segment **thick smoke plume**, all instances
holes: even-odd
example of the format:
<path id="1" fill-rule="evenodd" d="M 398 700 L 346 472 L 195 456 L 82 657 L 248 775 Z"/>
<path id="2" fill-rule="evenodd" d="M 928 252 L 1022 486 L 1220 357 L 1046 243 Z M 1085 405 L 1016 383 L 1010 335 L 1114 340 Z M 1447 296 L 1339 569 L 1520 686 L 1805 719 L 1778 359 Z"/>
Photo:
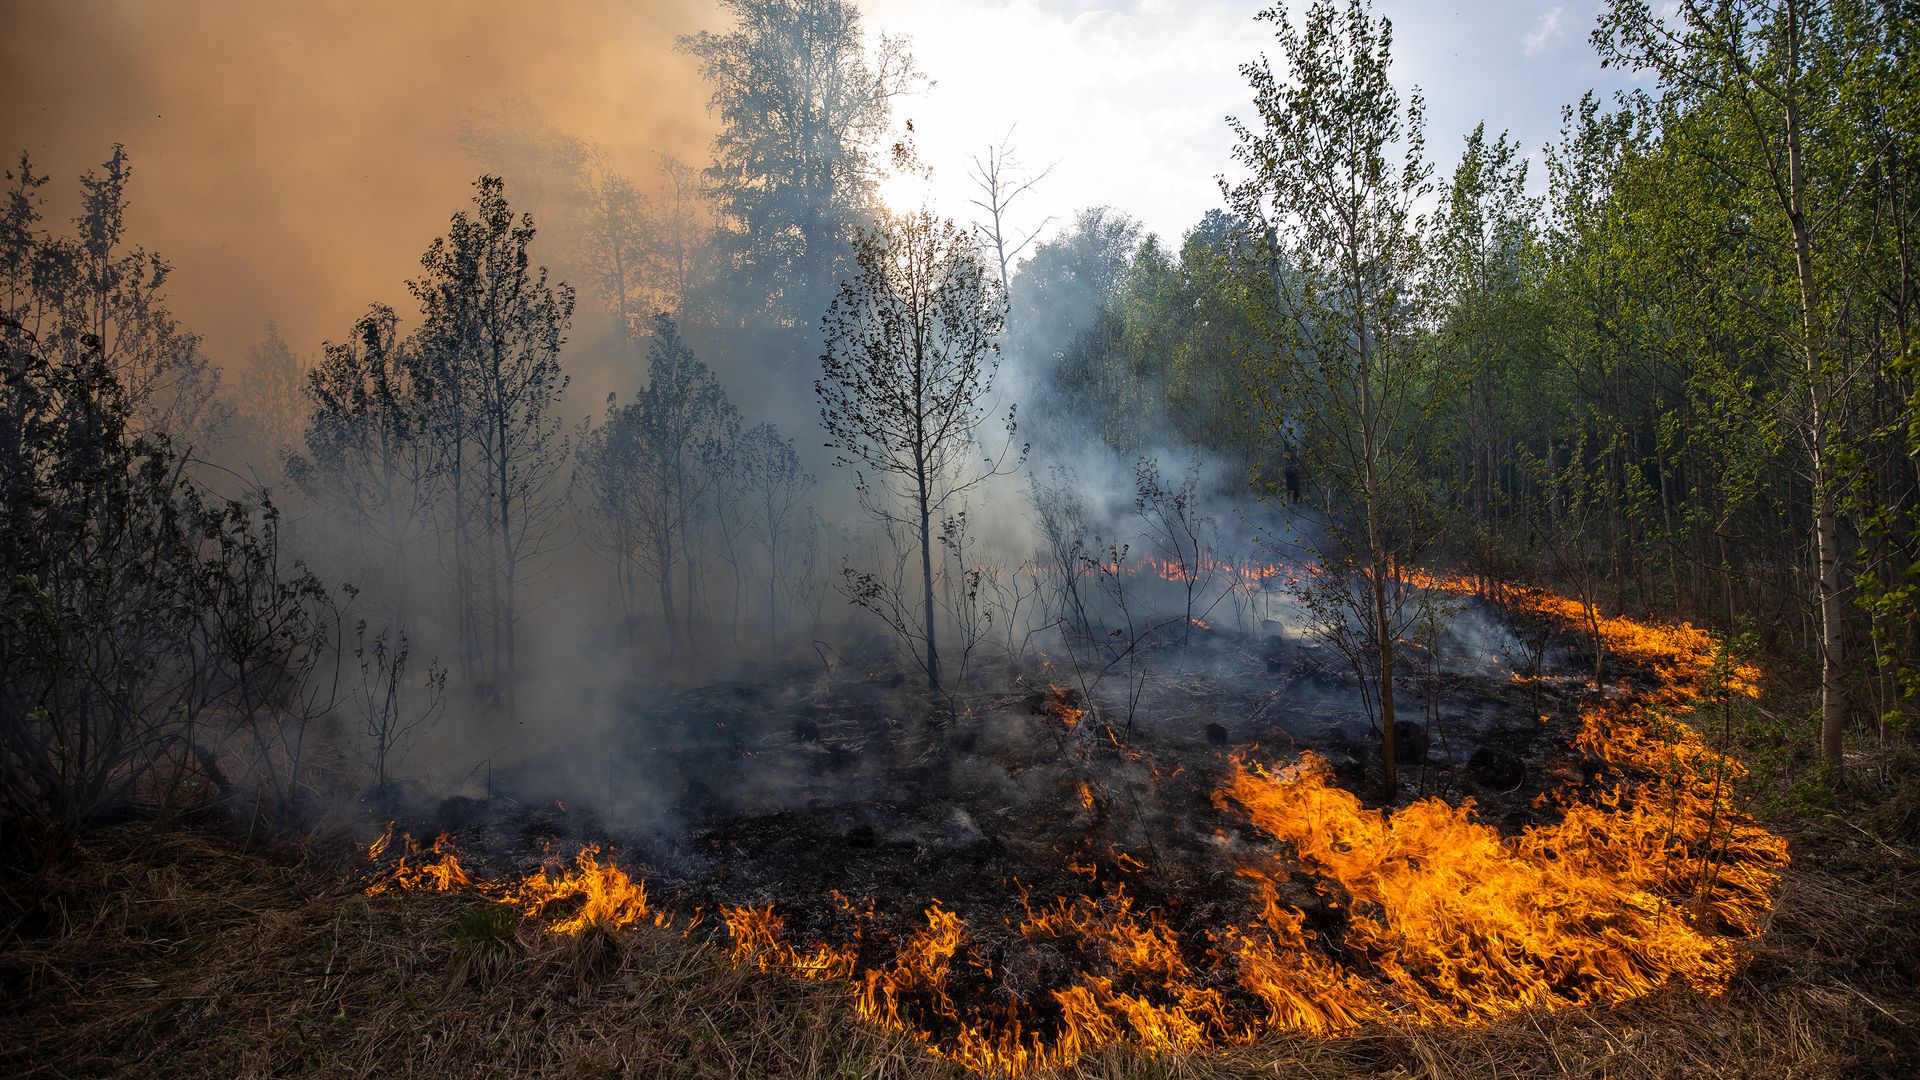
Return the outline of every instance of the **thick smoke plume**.
<path id="1" fill-rule="evenodd" d="M 211 357 L 235 378 L 269 317 L 302 355 L 341 333 L 376 299 L 410 310 L 400 283 L 417 272 L 419 254 L 466 198 L 480 167 L 459 136 L 477 112 L 492 112 L 513 99 L 532 99 L 555 126 L 598 145 L 611 168 L 645 188 L 656 182 L 655 155 L 661 151 L 702 162 L 714 131 L 704 106 L 707 90 L 690 58 L 673 52 L 675 37 L 722 23 L 715 7 L 700 0 L 578 0 L 532 5 L 496 0 L 379 5 L 343 0 L 268 5 L 236 0 L 157 5 L 137 0 L 87 0 L 15 7 L 0 48 L 7 157 L 27 149 L 40 172 L 69 178 L 105 159 L 115 141 L 126 144 L 136 172 L 128 229 L 135 241 L 170 258 L 177 270 L 168 288 L 176 315 L 206 338 Z M 57 221 L 74 213 L 70 181 L 49 188 L 49 217 Z"/>

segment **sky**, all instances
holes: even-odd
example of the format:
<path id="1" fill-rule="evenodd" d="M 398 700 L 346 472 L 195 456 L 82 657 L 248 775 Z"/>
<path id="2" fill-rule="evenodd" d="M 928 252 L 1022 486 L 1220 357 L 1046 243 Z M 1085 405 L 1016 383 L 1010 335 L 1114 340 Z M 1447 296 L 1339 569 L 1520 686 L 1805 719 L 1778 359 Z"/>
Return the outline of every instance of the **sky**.
<path id="1" fill-rule="evenodd" d="M 73 214 L 75 178 L 124 141 L 133 159 L 131 235 L 176 264 L 170 290 L 177 315 L 206 335 L 210 354 L 231 372 L 273 317 L 297 352 L 311 355 L 376 299 L 407 309 L 402 283 L 466 196 L 476 168 L 457 138 L 472 113 L 526 96 L 557 125 L 603 147 L 610 165 L 647 184 L 656 150 L 701 161 L 716 129 L 694 63 L 672 49 L 677 35 L 726 25 L 718 0 L 416 0 L 193 1 L 117 0 L 5 0 L 10 32 L 0 38 L 0 150 L 32 152 L 56 220 Z M 1220 200 L 1213 177 L 1232 168 L 1227 114 L 1247 114 L 1250 96 L 1238 65 L 1272 48 L 1271 28 L 1252 19 L 1260 4 L 1236 0 L 864 0 L 868 32 L 905 33 L 934 88 L 898 103 L 933 174 L 925 189 L 895 179 L 885 193 L 897 205 L 929 197 L 941 213 L 970 220 L 968 158 L 1007 134 L 1026 163 L 1055 170 L 1014 209 L 1015 228 L 1060 227 L 1082 206 L 1113 204 L 1173 240 Z M 1430 106 L 1430 152 L 1445 170 L 1476 120 L 1511 130 L 1534 154 L 1556 132 L 1560 107 L 1588 88 L 1625 85 L 1618 73 L 1601 71 L 1585 40 L 1600 2 L 1463 4 L 1382 0 L 1378 8 L 1395 21 L 1396 81 L 1424 88 Z"/>
<path id="2" fill-rule="evenodd" d="M 1239 65 L 1276 50 L 1271 25 L 1253 20 L 1265 3 L 1229 0 L 868 0 L 865 9 L 873 28 L 911 36 L 922 69 L 938 83 L 929 93 L 902 102 L 899 112 L 914 119 L 917 148 L 934 173 L 927 184 L 896 178 L 886 190 L 894 203 L 929 198 L 940 211 L 957 217 L 973 215 L 969 162 L 1008 133 L 1019 157 L 1035 170 L 1054 164 L 1054 171 L 1014 207 L 1020 231 L 1067 220 L 1080 207 L 1109 203 L 1132 214 L 1173 242 L 1208 209 L 1221 204 L 1214 177 L 1233 171 L 1228 115 L 1251 116 L 1250 93 Z M 1592 87 L 1608 92 L 1629 85 L 1621 73 L 1601 69 L 1586 39 L 1602 6 L 1599 0 L 1565 3 L 1380 0 L 1375 8 L 1394 22 L 1394 79 L 1403 91 L 1417 84 L 1427 97 L 1429 154 L 1442 176 L 1458 157 L 1464 137 L 1484 118 L 1491 134 L 1508 129 L 1535 158 L 1529 181 L 1537 190 L 1545 183 L 1538 151 L 1558 133 L 1561 109 Z"/>

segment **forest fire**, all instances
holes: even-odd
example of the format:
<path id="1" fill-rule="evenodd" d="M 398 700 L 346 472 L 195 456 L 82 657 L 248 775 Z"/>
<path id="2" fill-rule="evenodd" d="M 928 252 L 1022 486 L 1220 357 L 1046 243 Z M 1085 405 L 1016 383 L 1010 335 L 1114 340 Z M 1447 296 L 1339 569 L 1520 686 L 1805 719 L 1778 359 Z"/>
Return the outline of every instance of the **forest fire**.
<path id="1" fill-rule="evenodd" d="M 1613 653 L 1657 673 L 1654 686 L 1585 706 L 1571 743 L 1594 761 L 1593 778 L 1536 797 L 1538 822 L 1507 832 L 1479 818 L 1472 799 L 1456 804 L 1430 796 L 1390 810 L 1370 807 L 1339 785 L 1326 759 L 1310 751 L 1280 767 L 1235 752 L 1211 797 L 1215 808 L 1255 837 L 1230 856 L 1244 898 L 1234 915 L 1199 924 L 1175 922 L 1179 869 L 1114 848 L 1067 859 L 1086 891 L 1037 896 L 1023 886 L 1014 909 L 966 910 L 932 899 L 915 920 L 890 924 L 869 896 L 856 903 L 835 889 L 813 912 L 791 902 L 719 903 L 715 922 L 695 913 L 677 932 L 724 934 L 735 962 L 796 977 L 845 983 L 865 1021 L 917 1035 L 930 1052 L 985 1072 L 1012 1074 L 1069 1063 L 1100 1047 L 1121 1042 L 1152 1050 L 1247 1042 L 1272 1029 L 1334 1036 L 1377 1018 L 1475 1024 L 1529 1009 L 1626 1001 L 1677 983 L 1711 995 L 1722 990 L 1739 963 L 1742 939 L 1763 926 L 1786 846 L 1732 805 L 1731 782 L 1742 770 L 1679 721 L 1700 701 L 1719 693 L 1753 693 L 1754 669 L 1721 661 L 1714 638 L 1696 629 L 1607 617 L 1596 622 Z M 491 879 L 468 872 L 446 836 L 426 848 L 382 836 L 368 851 L 378 868 L 366 891 L 467 891 L 513 907 L 558 933 L 676 923 L 596 845 L 528 874 Z M 1581 604 L 1540 590 L 1508 590 L 1515 608 L 1558 620 L 1572 633 L 1594 624 Z M 1063 686 L 1049 687 L 1044 710 L 1068 732 L 1089 721 Z M 1005 970 L 1031 953 L 1051 957 L 1045 982 L 1013 991 Z M 1073 803 L 1090 812 L 1102 803 L 1084 778 L 1072 787 Z M 800 914 L 810 933 L 789 929 Z"/>
<path id="2" fill-rule="evenodd" d="M 1920 1076 L 1920 228 L 1920 36 L 1908 2 L 1435 6 L 1388 0 L 1193 5 L 820 0 L 469 2 L 395 20 L 367 0 L 288 5 L 135 4 L 20 4 L 0 246 L 0 1040 L 1 1076 L 668 1075 L 702 1080 L 960 1076 Z"/>

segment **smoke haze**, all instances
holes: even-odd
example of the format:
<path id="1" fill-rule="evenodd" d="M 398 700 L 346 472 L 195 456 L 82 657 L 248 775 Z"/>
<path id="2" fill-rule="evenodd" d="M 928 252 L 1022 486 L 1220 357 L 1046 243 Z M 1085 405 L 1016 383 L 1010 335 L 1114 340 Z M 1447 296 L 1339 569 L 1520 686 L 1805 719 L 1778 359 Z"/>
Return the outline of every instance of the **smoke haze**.
<path id="1" fill-rule="evenodd" d="M 6 110 L 2 143 L 11 169 L 23 148 L 54 182 L 46 190 L 50 224 L 74 213 L 74 177 L 108 157 L 112 143 L 125 142 L 135 170 L 128 226 L 132 240 L 170 259 L 177 270 L 168 287 L 176 315 L 207 339 L 209 354 L 233 377 L 270 317 L 299 354 L 313 353 L 321 340 L 341 336 L 369 301 L 382 300 L 410 312 L 401 283 L 417 274 L 419 254 L 467 199 L 480 166 L 460 145 L 460 133 L 474 111 L 492 111 L 509 99 L 531 99 L 554 126 L 600 146 L 609 166 L 645 188 L 655 182 L 656 151 L 702 162 L 714 131 L 705 109 L 707 87 L 690 58 L 672 52 L 676 36 L 725 24 L 716 7 L 700 0 L 571 0 L 533 5 L 494 0 L 384 4 L 337 0 L 282 4 L 235 0 L 166 4 L 134 0 L 80 0 L 13 7 L 0 55 Z"/>

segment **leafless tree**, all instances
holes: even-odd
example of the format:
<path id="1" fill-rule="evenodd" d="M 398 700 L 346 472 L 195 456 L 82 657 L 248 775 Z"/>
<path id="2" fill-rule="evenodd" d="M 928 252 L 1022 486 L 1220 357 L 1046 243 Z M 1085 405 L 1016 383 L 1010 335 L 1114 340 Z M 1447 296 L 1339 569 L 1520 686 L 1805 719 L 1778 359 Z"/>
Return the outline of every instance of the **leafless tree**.
<path id="1" fill-rule="evenodd" d="M 995 251 L 1002 290 L 1010 292 L 1012 263 L 1054 219 L 1050 216 L 1023 233 L 1013 233 L 1009 218 L 1011 204 L 1049 176 L 1058 163 L 1049 164 L 1036 172 L 1029 170 L 1019 159 L 1012 138 L 1014 130 L 1011 126 L 998 141 L 970 159 L 969 174 L 980 194 L 969 201 L 987 216 L 979 227 Z"/>
<path id="2" fill-rule="evenodd" d="M 429 661 L 418 700 L 406 676 L 411 657 L 411 643 L 404 632 L 395 634 L 383 629 L 369 639 L 364 619 L 356 624 L 353 656 L 359 667 L 360 679 L 355 695 L 362 735 L 367 741 L 375 792 L 384 814 L 390 810 L 388 780 L 391 766 L 398 763 L 440 715 L 443 706 L 447 671 L 436 663 Z"/>
<path id="3" fill-rule="evenodd" d="M 1206 609 L 1200 610 L 1197 605 L 1205 600 L 1219 569 L 1212 546 L 1212 521 L 1200 508 L 1197 459 L 1190 459 L 1188 468 L 1175 487 L 1165 483 L 1157 459 L 1142 456 L 1135 463 L 1136 494 L 1134 507 L 1145 527 L 1144 537 L 1160 564 L 1159 569 L 1183 588 L 1185 600 L 1182 642 L 1190 641 L 1197 620 L 1210 613 L 1221 597 L 1215 596 Z"/>

